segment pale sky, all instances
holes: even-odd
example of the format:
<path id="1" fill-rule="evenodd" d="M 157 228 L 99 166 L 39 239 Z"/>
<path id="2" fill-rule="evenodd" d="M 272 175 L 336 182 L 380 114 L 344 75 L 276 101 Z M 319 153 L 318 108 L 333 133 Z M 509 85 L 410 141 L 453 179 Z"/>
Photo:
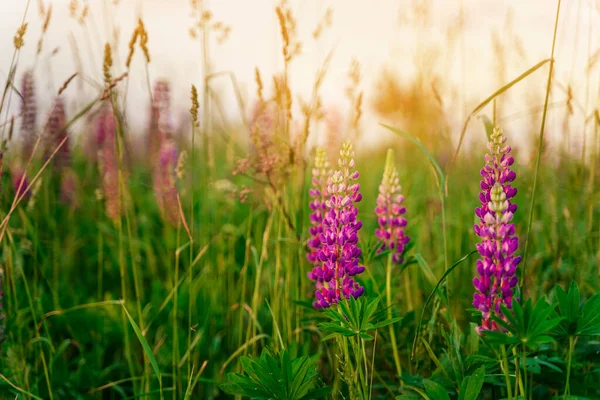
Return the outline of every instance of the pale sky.
<path id="1" fill-rule="evenodd" d="M 543 59 L 549 57 L 556 10 L 556 0 L 429 0 L 433 6 L 429 25 L 420 29 L 414 25 L 414 18 L 400 19 L 412 9 L 413 0 L 289 0 L 297 18 L 299 40 L 303 41 L 303 53 L 293 64 L 290 72 L 294 93 L 308 99 L 316 73 L 327 54 L 333 50 L 333 57 L 321 92 L 326 107 L 338 107 L 343 114 L 349 106 L 344 94 L 350 62 L 355 58 L 360 62 L 367 107 L 374 95 L 376 80 L 384 67 L 392 68 L 404 79 L 411 79 L 416 70 L 414 59 L 419 49 L 436 46 L 442 50 L 435 66 L 458 91 L 443 98 L 455 137 L 459 134 L 466 113 L 499 87 L 492 44 L 494 32 L 507 47 L 506 80 L 512 79 Z M 113 75 L 123 73 L 128 41 L 140 14 L 143 18 L 149 35 L 149 48 L 152 59 L 149 68 L 151 80 L 164 76 L 171 81 L 176 122 L 189 108 L 189 88 L 192 83 L 202 89 L 202 67 L 200 42 L 189 37 L 188 31 L 193 22 L 189 0 L 121 0 L 115 8 L 111 0 L 88 0 L 90 11 L 86 29 L 69 17 L 69 0 L 51 0 L 53 12 L 41 57 L 36 66 L 37 89 L 43 99 L 42 110 L 48 110 L 50 100 L 64 80 L 77 70 L 70 36 L 74 38 L 80 51 L 85 75 L 100 82 L 103 44 L 110 39 L 115 26 L 119 32 L 117 65 Z M 231 33 L 224 45 L 210 44 L 214 71 L 231 71 L 239 80 L 247 106 L 255 97 L 254 68 L 258 67 L 266 79 L 282 69 L 281 44 L 274 0 L 204 0 L 216 19 L 231 26 Z M 563 0 L 556 49 L 556 80 L 564 86 L 570 83 L 582 110 L 576 110 L 572 125 L 574 142 L 581 142 L 583 113 L 586 106 L 588 115 L 599 103 L 599 65 L 595 66 L 587 76 L 588 58 L 600 48 L 600 0 Z M 503 114 L 523 116 L 502 119 L 505 131 L 523 137 L 528 109 L 542 105 L 548 69 L 544 67 L 508 93 Z M 0 84 L 4 85 L 13 52 L 13 37 L 21 22 L 27 0 L 0 0 Z M 134 59 L 128 94 L 128 116 L 133 127 L 141 129 L 146 124 L 149 101 L 143 60 L 138 48 Z M 18 80 L 25 69 L 34 66 L 36 48 L 41 29 L 37 0 L 32 0 L 26 19 L 29 24 L 19 61 Z M 96 92 L 87 85 L 73 85 L 66 91 L 71 112 Z M 465 31 L 454 48 L 446 48 L 448 26 L 456 21 L 462 7 L 465 14 Z M 379 119 L 366 107 L 363 130 L 371 143 L 382 136 Z M 318 41 L 312 40 L 311 33 L 329 6 L 333 9 L 333 24 Z M 224 82 L 219 87 L 230 118 L 239 120 L 239 113 L 231 87 Z M 555 138 L 560 135 L 564 114 L 564 107 L 549 112 L 548 135 Z M 555 87 L 550 102 L 566 100 L 566 93 Z M 473 121 L 468 135 L 481 134 L 481 123 Z M 14 96 L 8 113 L 18 112 L 18 99 Z M 520 42 L 521 53 L 516 49 L 515 40 Z"/>

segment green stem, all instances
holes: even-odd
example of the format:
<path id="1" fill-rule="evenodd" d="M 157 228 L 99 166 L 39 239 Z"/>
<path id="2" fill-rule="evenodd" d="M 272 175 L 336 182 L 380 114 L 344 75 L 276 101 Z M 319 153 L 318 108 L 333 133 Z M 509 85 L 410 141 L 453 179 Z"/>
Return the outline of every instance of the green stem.
<path id="1" fill-rule="evenodd" d="M 526 234 L 523 262 L 523 266 L 521 269 L 521 273 L 520 282 L 522 286 L 521 292 L 524 295 L 526 287 L 525 279 L 525 274 L 529 245 L 530 235 L 534 209 L 536 191 L 543 146 L 543 144 L 546 118 L 550 91 L 552 80 L 554 64 L 554 56 L 561 0 L 558 0 L 555 25 L 554 29 L 551 54 L 551 58 L 546 90 L 543 112 L 536 158 L 534 179 L 531 198 Z"/>
<path id="2" fill-rule="evenodd" d="M 393 264 L 393 258 L 391 252 L 388 256 L 386 272 L 386 293 L 388 313 L 388 317 L 390 320 L 393 316 L 392 314 L 392 310 L 391 277 L 391 272 Z M 398 377 L 402 376 L 402 368 L 398 352 L 396 337 L 394 328 L 392 323 L 389 326 L 390 336 L 392 344 L 393 354 L 396 370 Z M 400 378 L 401 386 L 403 382 Z"/>
<path id="3" fill-rule="evenodd" d="M 501 361 L 502 369 L 504 374 L 507 387 L 507 392 L 508 400 L 512 400 L 513 398 L 512 390 L 512 386 L 509 373 L 509 365 L 505 346 L 503 344 L 501 347 Z"/>
<path id="4" fill-rule="evenodd" d="M 513 348 L 514 361 L 515 365 L 515 382 L 516 382 L 515 386 L 514 395 L 516 399 L 518 396 L 518 391 L 519 389 L 522 397 L 526 398 L 526 392 L 525 388 L 526 384 L 526 374 L 525 377 L 525 386 L 520 371 L 519 358 L 517 354 L 516 348 Z M 525 359 L 522 364 L 524 368 L 526 366 Z"/>
<path id="5" fill-rule="evenodd" d="M 520 385 L 524 385 L 524 388 L 522 388 L 522 394 L 525 398 L 526 397 L 527 389 L 528 389 L 527 384 L 528 375 L 527 377 L 526 353 L 526 348 L 524 343 L 522 346 L 522 356 L 523 376 L 523 382 L 519 381 Z"/>
<path id="6" fill-rule="evenodd" d="M 564 399 L 566 399 L 568 394 L 570 397 L 570 377 L 571 373 L 572 357 L 574 346 L 574 338 L 573 336 L 569 336 L 569 344 L 567 360 L 567 371 L 566 382 L 564 392 Z"/>
<path id="7" fill-rule="evenodd" d="M 177 399 L 177 393 L 179 380 L 178 378 L 179 374 L 178 361 L 179 359 L 178 324 L 177 316 L 178 312 L 178 287 L 179 275 L 180 243 L 181 223 L 179 223 L 177 228 L 176 241 L 175 264 L 175 268 L 173 284 L 174 288 L 173 313 L 173 336 L 172 359 L 173 387 L 173 399 Z"/>

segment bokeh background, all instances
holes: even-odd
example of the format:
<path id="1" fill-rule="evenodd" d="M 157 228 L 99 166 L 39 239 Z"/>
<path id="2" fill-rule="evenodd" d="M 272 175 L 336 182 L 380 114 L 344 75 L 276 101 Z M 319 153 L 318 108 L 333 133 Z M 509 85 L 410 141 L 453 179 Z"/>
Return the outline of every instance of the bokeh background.
<path id="1" fill-rule="evenodd" d="M 292 0 L 290 4 L 296 15 L 298 40 L 302 42 L 301 55 L 292 62 L 290 74 L 295 96 L 309 99 L 316 73 L 331 52 L 331 58 L 321 91 L 324 108 L 345 114 L 350 106 L 344 90 L 349 84 L 348 72 L 354 59 L 360 64 L 360 89 L 364 92 L 363 127 L 365 143 L 379 143 L 390 136 L 376 125 L 381 121 L 403 122 L 410 127 L 410 121 L 419 110 L 410 107 L 433 107 L 436 111 L 432 118 L 446 121 L 445 129 L 455 142 L 466 116 L 485 97 L 538 62 L 549 57 L 556 10 L 547 0 L 501 1 L 459 0 L 455 1 L 377 0 L 372 1 Z M 149 68 L 151 78 L 168 78 L 172 87 L 175 124 L 186 124 L 190 82 L 202 88 L 203 67 L 200 41 L 191 37 L 189 31 L 195 21 L 189 1 L 127 0 L 104 0 L 81 2 L 77 11 L 72 14 L 69 0 L 52 0 L 52 15 L 41 55 L 36 58 L 36 45 L 43 24 L 35 1 L 31 1 L 28 17 L 27 46 L 21 51 L 19 70 L 35 66 L 40 87 L 49 89 L 43 99 L 42 109 L 50 107 L 52 96 L 65 79 L 76 71 L 98 82 L 101 78 L 102 54 L 104 42 L 111 42 L 122 64 L 128 52 L 127 44 L 140 16 L 150 33 L 149 48 L 152 58 Z M 592 128 L 581 118 L 571 118 L 568 139 L 560 131 L 568 107 L 583 115 L 591 111 L 591 103 L 599 97 L 598 60 L 600 48 L 600 2 L 596 0 L 573 0 L 564 2 L 560 17 L 556 47 L 555 82 L 551 95 L 547 136 L 555 146 L 567 146 L 575 155 L 580 153 L 584 134 L 591 138 Z M 231 71 L 237 79 L 248 111 L 255 97 L 254 67 L 267 77 L 282 70 L 281 41 L 274 1 L 211 0 L 204 3 L 216 19 L 230 28 L 227 40 L 221 42 L 215 33 L 210 48 L 210 71 Z M 530 123 L 540 119 L 547 75 L 540 70 L 509 91 L 498 103 L 499 122 L 521 146 L 530 147 Z M 139 55 L 134 57 L 127 100 L 130 125 L 140 130 L 146 126 L 150 101 L 144 72 L 145 63 Z M 23 0 L 5 1 L 1 4 L 0 25 L 0 83 L 7 78 L 14 33 L 20 25 L 27 2 Z M 224 79 L 213 81 L 230 121 L 242 121 L 233 87 Z M 69 90 L 68 108 L 73 109 L 96 91 L 90 84 L 81 81 Z M 477 135 L 480 125 L 474 123 L 467 135 L 467 143 Z M 328 22 L 317 39 L 312 38 L 316 27 Z M 88 7 L 85 23 L 79 21 L 83 7 Z M 18 104 L 13 102 L 4 112 L 13 113 Z M 386 96 L 395 98 L 395 104 L 385 104 Z"/>

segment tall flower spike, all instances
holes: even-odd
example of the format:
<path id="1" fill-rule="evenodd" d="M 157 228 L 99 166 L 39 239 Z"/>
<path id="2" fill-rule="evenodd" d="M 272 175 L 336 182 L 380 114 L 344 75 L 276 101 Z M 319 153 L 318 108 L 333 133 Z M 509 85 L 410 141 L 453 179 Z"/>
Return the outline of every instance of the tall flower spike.
<path id="1" fill-rule="evenodd" d="M 69 146 L 68 133 L 65 128 L 66 124 L 65 108 L 64 103 L 60 97 L 57 97 L 52 110 L 49 116 L 45 134 L 46 136 L 46 152 L 44 158 L 47 160 L 56 149 L 61 145 L 54 157 L 54 164 L 57 169 L 62 169 L 70 164 L 70 151 Z"/>
<path id="2" fill-rule="evenodd" d="M 338 161 L 339 169 L 332 174 L 328 183 L 327 192 L 330 197 L 325 202 L 325 214 L 323 220 L 323 233 L 318 234 L 321 244 L 318 252 L 319 266 L 313 269 L 312 276 L 317 282 L 316 301 L 312 304 L 316 308 L 326 308 L 338 303 L 342 298 L 359 297 L 364 293 L 364 288 L 352 278 L 364 271 L 365 267 L 358 264 L 361 251 L 358 245 L 358 233 L 362 226 L 362 222 L 357 219 L 358 210 L 355 204 L 361 201 L 360 186 L 356 181 L 360 175 L 355 169 L 354 154 L 351 143 L 345 142 L 342 147 Z"/>
<path id="3" fill-rule="evenodd" d="M 30 190 L 28 178 L 25 170 L 19 166 L 12 171 L 13 187 L 17 196 L 21 197 L 23 195 L 25 199 L 31 195 Z"/>
<path id="4" fill-rule="evenodd" d="M 167 136 L 171 134 L 170 111 L 171 100 L 169 83 L 165 80 L 157 80 L 154 85 L 152 103 L 150 113 L 150 124 L 149 137 L 147 143 L 147 154 L 153 168 L 157 166 L 158 162 L 158 155 L 163 142 Z"/>
<path id="5" fill-rule="evenodd" d="M 178 192 L 176 183 L 177 183 L 176 169 L 178 160 L 178 152 L 174 142 L 170 137 L 164 139 L 159 151 L 159 162 L 155 168 L 154 173 L 154 186 L 155 194 L 162 216 L 171 224 L 176 226 L 179 221 L 179 212 L 177 196 Z"/>
<path id="6" fill-rule="evenodd" d="M 404 261 L 403 254 L 404 250 L 410 239 L 405 234 L 404 229 L 407 224 L 407 220 L 403 216 L 406 212 L 406 208 L 402 204 L 404 200 L 404 196 L 400 194 L 401 188 L 399 184 L 398 172 L 394 164 L 394 153 L 392 149 L 388 149 L 386 163 L 383 178 L 379 188 L 379 193 L 377 199 L 377 205 L 375 209 L 379 227 L 375 232 L 376 236 L 383 242 L 378 253 L 388 250 L 392 251 L 392 259 L 395 264 L 400 264 Z"/>
<path id="7" fill-rule="evenodd" d="M 35 84 L 32 72 L 29 70 L 23 75 L 21 88 L 22 100 L 22 116 L 21 132 L 22 148 L 21 157 L 24 162 L 27 162 L 32 153 L 37 138 L 36 135 L 36 128 L 37 110 Z"/>
<path id="8" fill-rule="evenodd" d="M 329 163 L 327 159 L 327 154 L 325 150 L 321 148 L 317 148 L 315 161 L 315 165 L 312 171 L 312 188 L 308 191 L 313 200 L 308 204 L 312 211 L 310 218 L 311 226 L 309 230 L 311 237 L 307 242 L 309 249 L 307 257 L 314 268 L 318 269 L 320 265 L 318 254 L 321 247 L 320 235 L 324 232 L 323 221 L 326 211 L 326 202 L 329 197 L 327 188 L 328 178 L 331 172 Z M 318 272 L 311 271 L 308 275 L 310 279 L 317 280 Z"/>
<path id="9" fill-rule="evenodd" d="M 475 212 L 480 221 L 474 228 L 475 232 L 481 239 L 481 243 L 477 244 L 477 249 L 481 257 L 477 262 L 477 271 L 480 276 L 472 279 L 476 290 L 474 297 L 474 307 L 482 312 L 482 323 L 478 330 L 482 331 L 489 330 L 498 331 L 499 327 L 493 320 L 493 315 L 504 317 L 501 312 L 501 305 L 512 308 L 514 289 L 517 284 L 516 268 L 522 257 L 514 255 L 518 247 L 518 238 L 515 234 L 515 226 L 511 222 L 518 206 L 510 201 L 517 194 L 517 189 L 510 186 L 517 174 L 509 168 L 514 163 L 514 159 L 511 155 L 511 146 L 505 146 L 506 138 L 498 127 L 495 127 L 488 144 L 489 153 L 485 157 L 486 166 L 481 170 L 482 179 L 480 186 L 482 191 L 479 196 L 482 207 L 476 208 Z"/>

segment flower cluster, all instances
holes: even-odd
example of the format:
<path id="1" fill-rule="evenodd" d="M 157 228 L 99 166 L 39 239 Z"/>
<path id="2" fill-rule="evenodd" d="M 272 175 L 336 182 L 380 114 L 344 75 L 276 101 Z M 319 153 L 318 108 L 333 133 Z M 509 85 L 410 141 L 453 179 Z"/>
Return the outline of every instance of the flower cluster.
<path id="1" fill-rule="evenodd" d="M 30 196 L 30 187 L 26 172 L 26 171 L 19 166 L 12 170 L 12 179 L 13 187 L 17 196 L 27 198 Z"/>
<path id="2" fill-rule="evenodd" d="M 107 216 L 114 221 L 119 220 L 121 213 L 121 208 L 119 196 L 118 167 L 119 160 L 115 142 L 115 121 L 114 116 L 110 107 L 104 107 L 96 121 L 96 133 L 95 138 L 98 149 L 98 161 L 100 173 L 102 181 L 102 189 L 104 197 Z"/>
<path id="3" fill-rule="evenodd" d="M 392 261 L 396 264 L 400 264 L 404 261 L 403 256 L 404 250 L 410 239 L 403 231 L 408 221 L 402 216 L 406 213 L 406 209 L 402 204 L 404 200 L 404 196 L 400 194 L 401 188 L 399 184 L 398 172 L 394 164 L 394 155 L 393 150 L 389 149 L 387 155 L 386 163 L 383 178 L 379 188 L 379 193 L 377 199 L 377 205 L 375 209 L 379 227 L 375 232 L 377 238 L 381 240 L 382 244 L 378 252 L 382 252 L 388 250 L 392 251 Z"/>
<path id="4" fill-rule="evenodd" d="M 493 321 L 492 315 L 502 316 L 500 305 L 512 308 L 514 289 L 517 284 L 516 268 L 522 257 L 513 255 L 518 247 L 518 239 L 515 235 L 515 226 L 511 222 L 518 206 L 510 201 L 517 194 L 517 189 L 512 187 L 510 183 L 514 181 L 516 174 L 509 168 L 514 162 L 514 158 L 510 155 L 511 147 L 505 146 L 506 138 L 498 127 L 493 130 L 488 147 L 489 152 L 485 157 L 486 166 L 481 170 L 482 179 L 480 186 L 482 190 L 480 194 L 481 207 L 476 208 L 475 212 L 480 221 L 474 228 L 475 232 L 481 239 L 481 243 L 477 244 L 477 249 L 482 259 L 477 261 L 477 271 L 480 276 L 473 279 L 476 292 L 474 296 L 474 307 L 482 312 L 482 323 L 478 331 L 492 330 L 497 331 L 499 326 Z"/>
<path id="5" fill-rule="evenodd" d="M 176 185 L 177 181 L 176 169 L 178 161 L 178 152 L 173 140 L 168 138 L 163 140 L 158 155 L 158 162 L 154 172 L 154 188 L 155 194 L 161 213 L 166 221 L 175 226 L 179 221 L 179 213 L 177 195 L 178 194 Z"/>
<path id="6" fill-rule="evenodd" d="M 328 178 L 331 172 L 325 149 L 318 148 L 316 152 L 315 162 L 315 166 L 312 171 L 312 188 L 308 191 L 313 200 L 308 204 L 312 211 L 310 218 L 311 226 L 309 230 L 311 237 L 307 242 L 309 249 L 307 256 L 310 263 L 318 270 L 321 264 L 318 256 L 321 245 L 320 235 L 324 233 L 324 229 L 323 222 L 326 211 L 326 202 L 329 197 L 327 188 L 328 184 Z M 310 279 L 317 280 L 318 271 L 311 271 L 308 275 Z"/>
<path id="7" fill-rule="evenodd" d="M 345 142 L 342 147 L 338 161 L 339 167 L 330 177 L 326 190 L 328 197 L 323 210 L 322 231 L 319 235 L 320 244 L 317 254 L 318 264 L 311 273 L 311 278 L 317 282 L 316 301 L 312 304 L 316 308 L 326 308 L 338 303 L 342 298 L 359 297 L 364 293 L 364 288 L 352 278 L 363 272 L 366 267 L 359 265 L 359 258 L 362 252 L 358 246 L 358 233 L 362 226 L 362 222 L 357 219 L 358 210 L 355 204 L 361 201 L 360 186 L 356 181 L 359 176 L 359 172 L 354 170 L 354 153 L 350 142 Z"/>
<path id="8" fill-rule="evenodd" d="M 21 159 L 27 162 L 32 153 L 37 138 L 36 135 L 36 128 L 37 110 L 35 84 L 32 72 L 28 71 L 23 75 L 21 88 L 22 102 L 22 115 L 21 134 L 22 146 Z"/>
<path id="9" fill-rule="evenodd" d="M 150 113 L 150 129 L 147 143 L 148 147 L 147 151 L 149 159 L 155 168 L 158 163 L 158 155 L 163 142 L 167 136 L 171 134 L 170 107 L 171 103 L 170 88 L 169 83 L 164 80 L 157 80 L 154 85 L 152 103 Z"/>
<path id="10" fill-rule="evenodd" d="M 64 103 L 60 97 L 57 97 L 52 110 L 49 116 L 45 134 L 46 136 L 46 146 L 44 159 L 48 159 L 54 151 L 58 148 L 53 160 L 56 168 L 60 170 L 70 165 L 70 153 L 68 135 L 66 128 L 66 120 Z"/>

